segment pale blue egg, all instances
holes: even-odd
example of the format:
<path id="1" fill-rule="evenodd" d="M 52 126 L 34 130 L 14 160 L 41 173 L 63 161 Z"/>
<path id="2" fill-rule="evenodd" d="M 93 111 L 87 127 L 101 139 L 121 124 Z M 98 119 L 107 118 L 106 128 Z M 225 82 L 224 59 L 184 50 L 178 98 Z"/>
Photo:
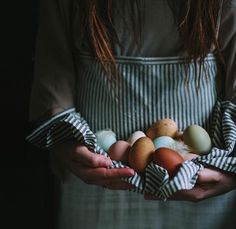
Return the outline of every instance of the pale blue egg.
<path id="1" fill-rule="evenodd" d="M 95 134 L 97 141 L 97 145 L 101 147 L 103 150 L 108 151 L 108 150 L 112 144 L 116 142 L 117 141 L 116 134 L 112 131 L 107 129 L 105 130 L 101 130 L 95 133 Z"/>
<path id="2" fill-rule="evenodd" d="M 153 140 L 154 146 L 155 144 L 155 149 L 161 148 L 164 147 L 169 148 L 173 148 L 175 144 L 175 140 L 172 138 L 168 136 L 163 136 L 156 138 Z"/>

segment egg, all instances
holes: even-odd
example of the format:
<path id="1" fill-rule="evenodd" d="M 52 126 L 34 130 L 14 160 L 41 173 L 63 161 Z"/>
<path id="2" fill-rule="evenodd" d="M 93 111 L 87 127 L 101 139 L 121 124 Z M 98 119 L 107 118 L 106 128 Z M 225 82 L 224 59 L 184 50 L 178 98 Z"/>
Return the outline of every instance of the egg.
<path id="1" fill-rule="evenodd" d="M 184 160 L 182 156 L 177 152 L 171 149 L 167 148 L 158 148 L 154 153 L 153 158 L 153 162 L 158 165 L 164 168 L 168 171 L 169 176 L 172 177 L 177 173 Z"/>
<path id="2" fill-rule="evenodd" d="M 170 119 L 166 118 L 168 119 L 162 119 L 153 124 L 147 131 L 146 133 L 147 137 L 151 138 L 152 140 L 158 137 L 163 136 L 168 136 L 174 138 L 177 132 L 177 124 L 171 119 Z"/>
<path id="3" fill-rule="evenodd" d="M 125 141 L 121 140 L 116 141 L 118 142 L 113 143 L 110 147 L 108 151 L 108 154 L 112 160 L 120 161 L 125 162 L 129 161 L 128 160 L 128 153 L 131 147 L 129 143 Z"/>
<path id="4" fill-rule="evenodd" d="M 175 145 L 175 140 L 172 138 L 168 136 L 160 136 L 162 137 L 158 137 L 153 140 L 154 146 L 155 144 L 155 149 L 161 148 L 164 147 L 169 148 L 173 148 Z"/>
<path id="5" fill-rule="evenodd" d="M 131 146 L 135 143 L 134 142 L 138 140 L 139 138 L 144 137 L 146 136 L 144 132 L 142 131 L 135 131 L 135 132 L 131 134 L 127 141 L 128 141 L 128 142 Z"/>
<path id="6" fill-rule="evenodd" d="M 147 137 L 141 137 L 134 143 L 129 152 L 128 160 L 130 167 L 132 167 L 136 172 L 141 173 L 145 171 L 145 169 L 152 159 L 152 156 L 155 150 L 155 147 L 151 139 Z"/>
<path id="7" fill-rule="evenodd" d="M 116 134 L 112 131 L 108 129 L 104 129 L 106 130 L 101 130 L 95 133 L 95 134 L 97 141 L 97 145 L 101 147 L 103 150 L 108 151 L 108 150 L 112 144 L 116 142 L 117 141 L 116 136 Z"/>
<path id="8" fill-rule="evenodd" d="M 204 154 L 208 153 L 211 148 L 211 140 L 209 135 L 205 129 L 200 126 L 196 125 L 190 125 L 184 130 L 183 137 L 184 143 L 188 145 L 194 153 L 201 155 Z"/>

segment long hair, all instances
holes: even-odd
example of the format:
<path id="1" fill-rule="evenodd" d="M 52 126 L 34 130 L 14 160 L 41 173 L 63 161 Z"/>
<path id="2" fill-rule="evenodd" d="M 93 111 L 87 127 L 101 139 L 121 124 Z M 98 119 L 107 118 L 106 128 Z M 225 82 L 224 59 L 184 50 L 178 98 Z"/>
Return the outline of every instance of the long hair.
<path id="1" fill-rule="evenodd" d="M 220 44 L 217 35 L 217 26 L 221 5 L 224 0 L 167 0 L 172 10 L 177 23 L 182 41 L 183 50 L 187 52 L 187 60 L 189 61 L 193 60 L 202 64 L 204 59 L 214 46 L 220 63 L 225 64 L 220 50 Z M 114 42 L 119 43 L 112 17 L 115 0 L 87 0 L 85 1 L 81 1 L 82 10 L 85 16 L 85 22 L 91 45 L 95 55 L 99 60 L 103 67 L 107 70 L 106 63 L 112 63 L 113 67 L 115 64 L 115 59 L 113 53 L 113 46 Z M 138 9 L 143 0 L 126 0 L 127 4 L 131 5 L 131 15 L 135 12 L 134 7 Z"/>

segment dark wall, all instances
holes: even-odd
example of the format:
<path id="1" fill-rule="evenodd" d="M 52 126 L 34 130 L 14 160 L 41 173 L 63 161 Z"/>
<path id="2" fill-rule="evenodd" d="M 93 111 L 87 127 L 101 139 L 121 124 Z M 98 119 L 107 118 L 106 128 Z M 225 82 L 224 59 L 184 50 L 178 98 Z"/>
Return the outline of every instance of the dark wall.
<path id="1" fill-rule="evenodd" d="M 38 7 L 39 4 L 37 0 L 31 0 L 27 1 L 6 1 L 0 10 L 1 31 L 0 36 L 1 43 L 0 80 L 1 122 L 1 147 L 0 172 L 1 176 L 0 201 L 1 210 L 0 219 L 0 228 L 6 229 L 11 228 L 30 228 L 34 229 L 41 228 L 47 229 L 52 227 L 53 210 L 52 206 L 53 202 L 53 193 L 52 195 L 53 180 L 50 172 L 48 168 L 48 156 L 47 152 L 41 151 L 30 146 L 24 140 L 30 128 L 28 121 L 28 110 L 30 90 L 33 74 L 33 63 L 32 59 L 35 42 L 35 37 L 37 29 Z"/>

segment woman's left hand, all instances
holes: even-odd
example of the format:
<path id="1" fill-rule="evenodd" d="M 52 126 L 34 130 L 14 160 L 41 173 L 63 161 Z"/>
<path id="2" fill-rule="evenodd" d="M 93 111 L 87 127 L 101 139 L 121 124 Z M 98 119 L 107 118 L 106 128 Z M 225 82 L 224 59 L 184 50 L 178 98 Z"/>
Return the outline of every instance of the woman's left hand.
<path id="1" fill-rule="evenodd" d="M 187 201 L 198 202 L 202 200 L 228 192 L 236 188 L 236 174 L 228 173 L 218 170 L 214 168 L 204 168 L 199 174 L 197 182 L 195 186 L 190 190 L 184 190 L 178 191 L 169 198 L 168 200 L 178 200 Z M 155 196 L 147 194 L 146 195 L 145 193 L 144 198 L 148 200 L 156 200 L 160 199 Z"/>

